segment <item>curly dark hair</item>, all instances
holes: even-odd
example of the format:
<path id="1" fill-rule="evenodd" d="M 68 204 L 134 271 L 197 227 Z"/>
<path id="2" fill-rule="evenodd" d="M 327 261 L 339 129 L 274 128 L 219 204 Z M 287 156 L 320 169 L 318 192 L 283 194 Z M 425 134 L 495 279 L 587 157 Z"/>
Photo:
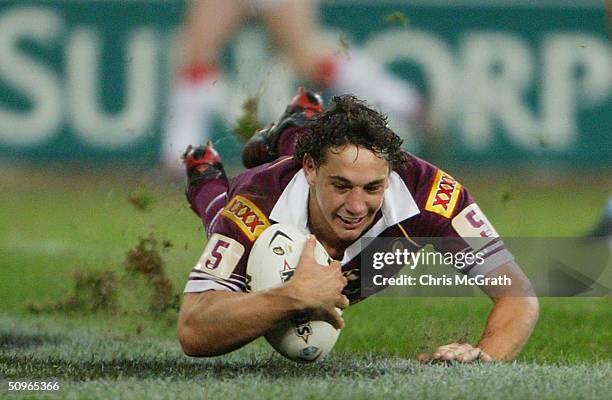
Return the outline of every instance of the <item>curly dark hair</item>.
<path id="1" fill-rule="evenodd" d="M 392 169 L 402 168 L 406 165 L 407 154 L 401 150 L 402 140 L 389 128 L 386 116 L 369 107 L 366 102 L 352 95 L 333 96 L 330 108 L 317 116 L 308 123 L 309 133 L 301 136 L 297 141 L 293 159 L 299 162 L 303 161 L 305 154 L 313 158 L 316 168 L 325 163 L 325 154 L 328 149 L 342 147 L 346 145 L 353 145 L 362 147 L 372 151 L 386 160 Z"/>

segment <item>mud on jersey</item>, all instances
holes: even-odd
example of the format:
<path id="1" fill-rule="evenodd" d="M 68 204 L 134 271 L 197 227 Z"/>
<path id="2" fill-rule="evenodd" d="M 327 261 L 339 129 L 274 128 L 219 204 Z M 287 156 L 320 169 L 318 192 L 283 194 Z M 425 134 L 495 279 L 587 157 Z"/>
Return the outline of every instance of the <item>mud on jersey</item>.
<path id="1" fill-rule="evenodd" d="M 469 276 L 484 275 L 514 259 L 491 224 L 465 188 L 451 176 L 435 166 L 411 155 L 408 168 L 391 172 L 389 188 L 385 191 L 380 216 L 362 237 L 376 237 L 404 238 L 409 248 L 415 251 L 428 244 L 433 244 L 438 251 L 455 253 L 480 251 L 485 261 L 460 270 Z M 301 165 L 288 157 L 246 171 L 233 180 L 228 193 L 228 201 L 213 221 L 207 246 L 189 277 L 185 292 L 200 292 L 209 290 L 246 291 L 247 285 L 246 266 L 253 243 L 264 230 L 273 223 L 288 223 L 308 233 L 308 185 Z M 349 282 L 343 292 L 353 304 L 361 299 L 361 239 L 347 248 L 341 261 L 344 274 Z M 421 243 L 422 238 L 446 238 L 435 243 Z M 474 237 L 479 239 L 477 249 L 474 242 Z"/>

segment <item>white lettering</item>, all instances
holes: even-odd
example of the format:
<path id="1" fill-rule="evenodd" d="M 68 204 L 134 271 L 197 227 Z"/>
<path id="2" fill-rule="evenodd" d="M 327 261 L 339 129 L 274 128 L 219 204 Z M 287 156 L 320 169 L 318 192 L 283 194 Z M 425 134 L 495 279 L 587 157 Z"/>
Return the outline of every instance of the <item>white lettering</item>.
<path id="1" fill-rule="evenodd" d="M 612 56 L 608 44 L 597 38 L 581 33 L 556 33 L 546 39 L 543 46 L 543 85 L 541 94 L 542 112 L 542 135 L 547 146 L 559 150 L 568 150 L 576 142 L 578 129 L 576 120 L 579 103 L 585 106 L 597 106 L 609 98 L 612 88 Z M 581 74 L 576 73 L 579 68 L 584 72 Z"/>
<path id="2" fill-rule="evenodd" d="M 156 39 L 151 30 L 142 28 L 131 33 L 127 40 L 127 57 L 125 99 L 123 112 L 111 116 L 101 112 L 98 102 L 100 97 L 99 88 L 104 81 L 100 73 L 100 38 L 92 29 L 79 28 L 72 35 L 67 48 L 70 108 L 72 120 L 76 132 L 88 143 L 99 147 L 108 148 L 120 147 L 131 144 L 150 134 L 155 119 L 157 94 L 156 89 L 157 66 Z"/>
<path id="3" fill-rule="evenodd" d="M 461 48 L 464 65 L 463 93 L 464 97 L 461 123 L 462 132 L 468 145 L 474 149 L 483 150 L 491 145 L 497 123 L 504 127 L 509 137 L 518 144 L 528 147 L 537 147 L 539 143 L 536 136 L 536 122 L 525 101 L 524 97 L 532 78 L 533 60 L 527 43 L 516 35 L 493 32 L 480 32 L 468 35 Z"/>
<path id="4" fill-rule="evenodd" d="M 447 129 L 447 125 L 456 100 L 455 88 L 456 84 L 456 67 L 451 50 L 444 40 L 433 33 L 414 29 L 389 29 L 375 36 L 364 44 L 364 49 L 376 60 L 384 64 L 388 64 L 399 61 L 413 62 L 422 67 L 428 79 L 428 84 L 431 95 L 429 112 L 436 129 Z"/>
<path id="5" fill-rule="evenodd" d="M 18 95 L 23 95 L 28 109 L 19 111 L 0 108 L 0 141 L 15 146 L 32 146 L 48 140 L 58 131 L 62 121 L 62 96 L 61 85 L 57 77 L 49 67 L 20 51 L 19 44 L 24 39 L 34 40 L 39 44 L 47 46 L 58 38 L 63 28 L 63 22 L 57 14 L 45 8 L 24 7 L 18 9 L 2 12 L 0 19 L 0 78 L 14 89 Z"/>
<path id="6" fill-rule="evenodd" d="M 455 285 L 474 286 L 474 285 L 483 286 L 511 286 L 512 282 L 511 278 L 506 275 L 502 275 L 494 277 L 487 277 L 484 275 L 477 275 L 473 276 L 463 275 L 455 275 Z"/>

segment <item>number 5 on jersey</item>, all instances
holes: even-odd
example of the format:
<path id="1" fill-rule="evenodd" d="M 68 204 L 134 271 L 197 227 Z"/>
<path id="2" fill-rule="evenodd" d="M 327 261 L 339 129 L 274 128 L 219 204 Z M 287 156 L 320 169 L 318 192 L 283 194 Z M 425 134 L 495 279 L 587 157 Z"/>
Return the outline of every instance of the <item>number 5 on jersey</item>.
<path id="1" fill-rule="evenodd" d="M 224 279 L 229 278 L 244 252 L 244 246 L 236 240 L 221 234 L 216 233 L 211 236 L 203 253 L 195 267 L 196 269 L 219 278 Z"/>

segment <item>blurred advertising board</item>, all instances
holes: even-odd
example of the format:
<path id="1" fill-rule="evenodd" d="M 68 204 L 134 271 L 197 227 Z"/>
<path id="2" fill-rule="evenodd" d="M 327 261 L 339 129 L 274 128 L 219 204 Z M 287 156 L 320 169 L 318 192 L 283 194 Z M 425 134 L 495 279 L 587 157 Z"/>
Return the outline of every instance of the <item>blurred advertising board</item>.
<path id="1" fill-rule="evenodd" d="M 435 128 L 442 136 L 443 150 L 455 160 L 503 163 L 517 161 L 550 161 L 573 165 L 612 165 L 612 53 L 604 1 L 437 1 L 321 1 L 321 18 L 329 39 L 338 43 L 339 53 L 345 45 L 358 46 L 399 75 L 426 91 Z M 186 7 L 184 1 L 142 0 L 122 1 L 104 0 L 4 0 L 0 2 L 0 157 L 9 159 L 70 160 L 91 159 L 105 161 L 124 159 L 150 161 L 158 157 L 166 97 L 178 48 L 178 28 Z M 227 84 L 231 89 L 227 104 L 220 110 L 218 128 L 215 133 L 222 151 L 237 153 L 239 143 L 228 131 L 239 115 L 243 99 L 256 94 L 260 97 L 260 119 L 267 122 L 277 118 L 299 81 L 285 60 L 275 52 L 266 32 L 255 24 L 247 24 L 238 32 L 223 54 Z"/>

